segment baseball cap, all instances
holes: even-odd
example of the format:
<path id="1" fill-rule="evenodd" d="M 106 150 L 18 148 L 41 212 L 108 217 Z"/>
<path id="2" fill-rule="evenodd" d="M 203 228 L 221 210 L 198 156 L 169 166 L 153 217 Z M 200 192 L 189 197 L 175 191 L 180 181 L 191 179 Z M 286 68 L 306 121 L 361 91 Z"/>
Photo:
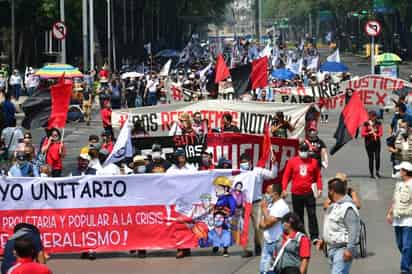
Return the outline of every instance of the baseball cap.
<path id="1" fill-rule="evenodd" d="M 402 169 L 408 171 L 412 171 L 412 163 L 406 161 L 402 161 L 404 162 L 401 162 L 401 164 L 395 166 L 395 169 L 400 170 Z"/>
<path id="2" fill-rule="evenodd" d="M 79 155 L 79 159 L 80 158 L 84 160 L 90 161 L 90 157 L 89 154 L 83 154 L 83 153 Z"/>
<path id="3" fill-rule="evenodd" d="M 10 237 L 9 236 L 9 240 L 15 240 L 29 234 L 33 232 L 31 229 L 24 227 L 22 228 L 17 231 Z"/>

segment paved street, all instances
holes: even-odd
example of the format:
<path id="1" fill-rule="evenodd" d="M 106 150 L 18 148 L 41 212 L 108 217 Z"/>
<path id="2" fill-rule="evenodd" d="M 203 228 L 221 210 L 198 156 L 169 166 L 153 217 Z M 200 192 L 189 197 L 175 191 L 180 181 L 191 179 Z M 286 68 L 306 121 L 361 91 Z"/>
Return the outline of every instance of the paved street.
<path id="1" fill-rule="evenodd" d="M 369 256 L 364 259 L 355 260 L 352 273 L 365 273 L 386 274 L 399 272 L 399 255 L 395 245 L 392 228 L 385 223 L 385 214 L 390 201 L 395 180 L 390 179 L 391 171 L 388 153 L 383 148 L 382 155 L 382 174 L 386 177 L 377 181 L 368 178 L 367 157 L 364 149 L 363 140 L 356 140 L 347 145 L 330 160 L 330 166 L 324 175 L 325 181 L 339 171 L 346 172 L 352 179 L 351 185 L 360 193 L 363 202 L 361 212 L 363 221 L 366 223 L 368 236 L 368 248 Z M 105 254 L 99 254 L 97 261 L 80 260 L 78 255 L 67 255 L 53 256 L 49 263 L 54 272 L 59 274 L 96 273 L 102 274 L 117 273 L 158 273 L 162 272 L 173 273 L 235 273 L 240 274 L 257 273 L 260 256 L 247 259 L 240 258 L 240 248 L 232 248 L 230 258 L 212 255 L 211 250 L 195 250 L 192 257 L 179 260 L 174 259 L 175 251 L 171 250 L 165 251 L 150 251 L 147 259 L 139 259 L 127 253 Z M 94 125 L 89 128 L 82 124 L 73 124 L 66 132 L 65 141 L 68 145 L 70 158 L 66 160 L 67 164 L 73 165 L 75 156 L 81 146 L 86 143 L 88 134 L 100 132 L 101 124 L 96 121 Z M 313 249 L 313 254 L 308 273 L 329 274 L 326 257 Z M 337 115 L 333 113 L 328 125 L 321 125 L 320 132 L 321 137 L 329 147 L 335 142 L 332 136 L 336 127 Z M 344 61 L 350 66 L 354 74 L 366 74 L 370 67 L 361 64 L 366 62 L 358 58 L 344 57 Z M 387 129 L 390 114 L 386 114 L 385 121 L 385 129 Z M 323 213 L 319 206 L 318 211 L 319 219 L 322 220 Z"/>

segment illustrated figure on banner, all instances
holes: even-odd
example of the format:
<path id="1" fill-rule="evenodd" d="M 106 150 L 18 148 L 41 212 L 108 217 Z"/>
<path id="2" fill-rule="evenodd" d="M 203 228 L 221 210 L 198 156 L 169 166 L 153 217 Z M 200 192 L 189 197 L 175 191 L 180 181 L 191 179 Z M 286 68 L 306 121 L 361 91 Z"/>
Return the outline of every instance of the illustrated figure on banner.
<path id="1" fill-rule="evenodd" d="M 239 182 L 236 182 L 233 190 L 231 191 L 232 195 L 236 202 L 236 208 L 234 216 L 232 218 L 232 224 L 231 222 L 232 230 L 232 235 L 234 243 L 239 244 L 240 244 L 240 238 L 241 234 L 244 224 L 244 211 L 246 200 L 247 199 L 246 192 L 243 188 L 243 184 L 241 181 L 237 181 Z"/>

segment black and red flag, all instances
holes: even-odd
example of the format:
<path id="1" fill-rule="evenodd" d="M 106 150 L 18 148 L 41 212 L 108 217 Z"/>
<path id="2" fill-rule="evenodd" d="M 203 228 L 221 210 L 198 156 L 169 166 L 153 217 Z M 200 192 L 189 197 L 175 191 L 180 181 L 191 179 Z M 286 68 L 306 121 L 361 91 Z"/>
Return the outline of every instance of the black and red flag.
<path id="1" fill-rule="evenodd" d="M 365 123 L 368 119 L 368 113 L 365 108 L 361 99 L 360 92 L 354 92 L 349 101 L 345 106 L 341 113 L 339 120 L 338 126 L 334 135 L 336 142 L 335 146 L 330 150 L 330 154 L 333 155 L 347 143 L 354 138 L 359 127 Z"/>
<path id="2" fill-rule="evenodd" d="M 219 83 L 219 82 L 224 80 L 231 76 L 228 68 L 225 62 L 224 58 L 222 54 L 220 54 L 217 58 L 215 70 L 215 83 Z"/>

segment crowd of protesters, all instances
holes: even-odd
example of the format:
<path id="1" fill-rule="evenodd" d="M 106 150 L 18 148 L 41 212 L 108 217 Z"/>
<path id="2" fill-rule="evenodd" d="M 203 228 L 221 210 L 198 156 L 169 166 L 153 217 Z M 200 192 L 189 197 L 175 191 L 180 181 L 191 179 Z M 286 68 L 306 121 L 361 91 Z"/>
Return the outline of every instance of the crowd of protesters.
<path id="1" fill-rule="evenodd" d="M 307 115 L 305 137 L 300 141 L 297 155 L 288 160 L 280 184 L 271 184 L 263 190 L 263 181 L 278 178 L 277 159 L 271 155 L 271 169 L 253 166 L 251 155 L 243 154 L 240 158 L 240 170 L 251 171 L 255 177 L 255 190 L 250 224 L 254 237 L 250 239 L 248 247 L 243 249 L 243 258 L 261 254 L 259 269 L 260 273 L 301 274 L 307 273 L 311 256 L 311 244 L 322 250 L 326 247 L 332 274 L 344 274 L 349 273 L 353 258 L 357 256 L 357 247 L 359 240 L 361 204 L 359 194 L 348 185 L 349 180 L 345 174 L 339 173 L 327 182 L 328 190 L 323 190 L 322 171 L 329 167 L 329 159 L 325 143 L 318 136 L 318 123 L 329 121 L 326 113 L 313 104 L 314 111 Z M 149 106 L 171 102 L 170 81 L 156 72 L 124 79 L 104 67 L 98 72 L 90 70 L 76 88 L 82 91 L 82 109 L 85 122 L 90 123 L 96 101 L 102 121 L 102 131 L 100 135 L 90 135 L 87 144 L 78 152 L 77 165 L 71 170 L 66 170 L 63 165 L 67 150 L 61 130 L 56 128 L 46 129 L 43 138 L 33 141 L 31 132 L 18 127 L 15 115 L 16 109 L 11 99 L 18 101 L 24 87 L 28 96 L 32 96 L 38 84 L 34 78 L 24 82 L 16 70 L 5 82 L 0 72 L 0 87 L 1 115 L 3 127 L 0 146 L 1 167 L 3 175 L 13 177 L 51 177 L 93 175 L 109 176 L 150 173 L 180 174 L 215 169 L 232 169 L 232 162 L 224 157 L 214 163 L 212 154 L 203 150 L 199 163 L 189 163 L 184 150 L 176 149 L 171 156 L 166 154 L 161 144 L 153 144 L 151 152 L 146 155 L 136 150 L 132 158 L 115 163 L 104 164 L 113 150 L 116 139 L 111 123 L 112 109 Z M 393 204 L 390 208 L 387 216 L 388 222 L 394 224 L 398 247 L 402 255 L 401 273 L 409 273 L 412 260 L 410 253 L 410 232 L 412 213 L 411 193 L 408 188 L 412 180 L 412 107 L 401 97 L 396 104 L 396 111 L 391 122 L 390 136 L 386 141 L 394 167 L 393 177 L 400 177 L 402 181 L 396 186 Z M 2 269 L 2 273 L 50 273 L 49 269 L 43 265 L 46 261 L 37 228 L 21 223 L 7 242 Z M 362 127 L 360 133 L 365 140 L 365 146 L 369 161 L 369 175 L 375 179 L 381 177 L 381 140 L 384 131 L 381 118 L 375 111 L 369 111 L 369 119 Z M 181 86 L 183 99 L 189 101 L 211 96 L 222 96 L 226 98 L 227 93 L 219 94 L 220 90 L 230 89 L 230 79 L 221 83 L 215 94 L 203 92 L 207 83 L 198 72 L 198 67 L 188 70 L 177 70 L 171 73 L 171 80 Z M 170 135 L 199 135 L 211 131 L 202 120 L 201 113 L 183 113 L 170 131 Z M 308 70 L 289 81 L 273 81 L 273 87 L 317 85 L 319 81 L 334 81 L 329 74 L 320 79 L 317 74 Z M 271 126 L 272 137 L 287 138 L 297 127 L 279 111 Z M 213 182 L 222 188 L 221 195 L 239 198 L 236 186 L 226 177 Z M 324 201 L 325 217 L 323 233 L 320 233 L 316 208 L 317 199 L 321 198 L 322 191 L 327 191 L 329 197 Z M 223 117 L 222 128 L 212 130 L 216 132 L 240 133 L 231 114 L 227 113 Z M 273 91 L 269 88 L 253 91 L 249 94 L 252 100 L 273 101 Z M 229 243 L 221 239 L 216 244 L 212 243 L 214 254 L 222 248 L 222 256 L 229 256 Z M 141 122 L 137 121 L 132 130 L 132 138 L 143 138 L 147 135 Z M 190 249 L 177 249 L 176 258 L 190 256 Z M 213 219 L 216 224 L 226 217 L 220 210 Z M 85 258 L 96 259 L 96 254 L 92 251 L 81 254 Z M 130 251 L 143 258 L 148 254 L 146 250 Z M 289 184 L 292 203 L 291 209 L 285 200 L 289 193 Z M 282 67 L 286 57 L 280 53 L 280 60 L 276 67 Z M 308 218 L 308 234 L 305 228 L 305 210 Z M 339 80 L 346 79 L 351 75 L 344 74 Z M 24 269 L 36 269 L 36 272 L 28 272 Z M 33 74 L 29 68 L 28 78 Z"/>

